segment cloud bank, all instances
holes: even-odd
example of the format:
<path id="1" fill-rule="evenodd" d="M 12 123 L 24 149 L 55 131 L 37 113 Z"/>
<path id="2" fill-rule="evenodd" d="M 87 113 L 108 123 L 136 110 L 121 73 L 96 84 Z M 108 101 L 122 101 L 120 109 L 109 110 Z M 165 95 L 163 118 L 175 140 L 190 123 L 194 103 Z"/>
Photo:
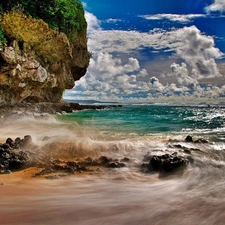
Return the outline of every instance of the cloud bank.
<path id="1" fill-rule="evenodd" d="M 163 20 L 165 19 L 176 22 L 187 23 L 191 22 L 193 19 L 201 17 L 205 17 L 207 15 L 203 14 L 156 14 L 152 15 L 149 15 L 139 16 L 148 20 Z"/>
<path id="2" fill-rule="evenodd" d="M 77 81 L 74 89 L 66 92 L 64 97 L 68 99 L 92 99 L 106 101 L 136 102 L 157 101 L 190 101 L 198 99 L 213 99 L 225 94 L 225 86 L 219 87 L 204 84 L 200 81 L 204 79 L 216 79 L 222 76 L 217 67 L 216 60 L 222 58 L 223 54 L 215 45 L 213 37 L 204 34 L 195 26 L 185 27 L 177 29 L 172 29 L 168 31 L 161 29 L 154 29 L 148 32 L 129 31 L 117 30 L 101 30 L 100 21 L 92 14 L 87 12 L 85 14 L 88 24 L 88 46 L 93 55 L 86 75 Z M 163 52 L 174 60 L 167 72 L 163 71 L 159 74 L 152 75 L 147 69 L 140 65 L 141 58 L 131 56 L 135 52 L 139 52 L 147 49 L 152 52 Z M 193 18 L 194 15 L 187 17 L 183 17 L 183 21 Z M 174 17 L 170 16 L 170 19 L 177 19 Z M 161 16 L 155 15 L 156 18 Z"/>

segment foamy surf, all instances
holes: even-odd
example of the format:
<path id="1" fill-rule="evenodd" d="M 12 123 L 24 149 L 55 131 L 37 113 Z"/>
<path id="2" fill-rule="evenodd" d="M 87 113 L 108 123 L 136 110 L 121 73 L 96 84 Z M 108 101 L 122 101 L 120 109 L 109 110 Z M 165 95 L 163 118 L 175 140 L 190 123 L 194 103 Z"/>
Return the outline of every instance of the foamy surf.
<path id="1" fill-rule="evenodd" d="M 75 114 L 43 118 L 23 117 L 4 120 L 0 129 L 2 143 L 7 137 L 15 138 L 19 136 L 31 135 L 34 143 L 43 154 L 54 153 L 53 156 L 60 159 L 81 159 L 89 157 L 96 158 L 103 156 L 121 159 L 125 157 L 129 159 L 125 167 L 101 169 L 93 172 L 76 173 L 72 176 L 68 176 L 53 180 L 48 180 L 35 178 L 27 179 L 27 177 L 39 172 L 39 168 L 32 170 L 32 168 L 6 175 L 0 175 L 1 209 L 0 216 L 2 224 L 69 224 L 89 225 L 96 224 L 102 225 L 109 224 L 172 224 L 224 224 L 224 217 L 225 201 L 222 195 L 225 191 L 224 174 L 225 163 L 224 144 L 220 138 L 223 133 L 223 128 L 221 124 L 221 118 L 218 118 L 218 127 L 204 127 L 199 127 L 199 120 L 195 127 L 192 120 L 191 126 L 183 129 L 183 124 L 178 125 L 176 120 L 176 127 L 171 121 L 171 127 L 168 120 L 161 120 L 169 129 L 156 131 L 154 126 L 151 132 L 151 121 L 144 121 L 149 126 L 144 126 L 136 116 L 132 109 L 128 109 L 128 116 L 122 108 L 123 116 L 118 109 L 114 109 L 122 124 L 119 123 L 113 111 L 107 113 L 107 119 L 104 111 L 98 111 L 80 112 L 83 119 L 73 117 Z M 195 160 L 183 170 L 167 174 L 151 171 L 143 171 L 142 164 L 146 163 L 145 159 L 152 156 L 171 155 L 175 153 L 184 156 L 189 155 Z M 99 121 L 98 115 L 104 116 L 108 124 L 107 129 Z M 128 127 L 128 121 L 123 121 L 131 115 L 136 118 Z M 193 135 L 193 142 L 185 142 L 186 135 Z M 139 117 L 148 118 L 143 110 Z M 208 142 L 196 142 L 201 138 Z M 186 113 L 175 114 L 185 117 Z M 176 111 L 176 109 L 170 107 L 170 111 Z M 147 113 L 154 112 L 148 108 Z M 84 119 L 87 112 L 88 120 Z M 206 134 L 203 129 L 209 129 Z M 115 124 L 110 131 L 111 124 Z M 178 112 L 185 108 L 179 108 Z M 113 123 L 114 118 L 117 123 Z M 216 128 L 219 132 L 215 132 Z"/>

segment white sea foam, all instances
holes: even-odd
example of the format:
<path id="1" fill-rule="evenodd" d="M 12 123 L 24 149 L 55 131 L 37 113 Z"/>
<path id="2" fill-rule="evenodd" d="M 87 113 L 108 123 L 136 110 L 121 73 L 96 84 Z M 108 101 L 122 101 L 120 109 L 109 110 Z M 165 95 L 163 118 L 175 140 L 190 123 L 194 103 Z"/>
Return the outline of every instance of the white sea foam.
<path id="1" fill-rule="evenodd" d="M 184 142 L 185 134 L 191 134 L 192 130 L 184 130 L 180 132 L 160 133 L 151 133 L 143 135 L 125 134 L 119 131 L 104 131 L 95 126 L 80 125 L 73 120 L 59 120 L 54 117 L 35 119 L 32 117 L 4 120 L 0 129 L 2 143 L 8 137 L 14 138 L 21 137 L 27 134 L 31 135 L 36 145 L 43 146 L 53 143 L 57 143 L 51 151 L 57 151 L 59 156 L 76 157 L 97 157 L 104 155 L 115 158 L 129 157 L 130 161 L 125 168 L 107 170 L 103 174 L 69 178 L 55 181 L 44 181 L 42 187 L 37 179 L 25 184 L 32 186 L 33 192 L 21 182 L 16 188 L 15 193 L 20 193 L 23 188 L 27 188 L 27 195 L 7 196 L 1 196 L 1 203 L 2 209 L 0 216 L 4 224 L 37 224 L 44 221 L 48 223 L 71 225 L 71 224 L 88 225 L 122 224 L 129 225 L 145 224 L 170 225 L 178 224 L 182 225 L 191 224 L 198 224 L 202 225 L 211 224 L 223 225 L 225 218 L 224 214 L 225 202 L 223 195 L 225 191 L 224 172 L 225 164 L 224 143 L 220 142 L 198 143 L 190 143 Z M 183 148 L 190 149 L 195 162 L 188 166 L 184 172 L 162 177 L 157 173 L 144 173 L 140 171 L 140 167 L 146 154 L 155 155 L 177 152 L 184 155 Z M 198 130 L 199 137 L 201 137 L 203 130 Z M 173 147 L 175 145 L 180 146 L 180 148 Z"/>

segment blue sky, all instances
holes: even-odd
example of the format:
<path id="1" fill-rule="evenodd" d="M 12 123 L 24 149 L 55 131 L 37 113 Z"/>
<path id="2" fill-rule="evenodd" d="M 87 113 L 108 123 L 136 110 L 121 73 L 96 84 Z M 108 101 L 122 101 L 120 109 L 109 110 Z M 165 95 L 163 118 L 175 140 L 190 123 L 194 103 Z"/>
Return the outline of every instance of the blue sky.
<path id="1" fill-rule="evenodd" d="M 140 0 L 136 1 L 130 0 L 87 0 L 83 2 L 88 26 L 88 50 L 93 53 L 88 70 L 85 76 L 75 83 L 75 87 L 71 90 L 67 90 L 64 95 L 64 99 L 85 100 L 115 101 L 122 102 L 187 102 L 222 101 L 225 94 L 225 31 L 224 27 L 225 21 L 225 0 Z"/>

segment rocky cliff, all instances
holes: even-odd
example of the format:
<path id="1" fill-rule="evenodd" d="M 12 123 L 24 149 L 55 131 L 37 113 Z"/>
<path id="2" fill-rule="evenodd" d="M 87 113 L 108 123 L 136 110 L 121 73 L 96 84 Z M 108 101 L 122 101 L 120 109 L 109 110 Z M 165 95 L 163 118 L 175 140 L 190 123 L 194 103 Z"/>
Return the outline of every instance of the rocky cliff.
<path id="1" fill-rule="evenodd" d="M 70 89 L 74 86 L 74 82 L 85 74 L 89 63 L 89 56 L 87 48 L 87 44 L 86 33 L 78 34 L 74 41 L 69 41 L 66 35 L 55 30 L 50 29 L 48 25 L 42 20 L 33 18 L 17 12 L 10 12 L 2 16 L 0 24 L 7 39 L 7 44 L 3 44 L 0 49 L 0 105 L 26 104 L 33 103 L 58 103 L 62 101 L 62 94 L 65 89 Z"/>

